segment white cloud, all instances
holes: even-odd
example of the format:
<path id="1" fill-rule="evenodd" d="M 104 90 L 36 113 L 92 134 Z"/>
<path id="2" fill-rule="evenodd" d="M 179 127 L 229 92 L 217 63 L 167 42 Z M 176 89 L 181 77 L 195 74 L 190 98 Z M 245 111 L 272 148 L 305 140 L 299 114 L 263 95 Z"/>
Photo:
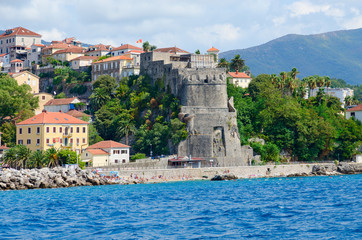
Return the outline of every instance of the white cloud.
<path id="1" fill-rule="evenodd" d="M 362 28 L 362 16 L 357 16 L 353 18 L 344 22 L 343 25 L 346 29 L 351 29 Z"/>
<path id="2" fill-rule="evenodd" d="M 58 40 L 58 41 L 61 40 L 65 39 L 67 35 L 66 33 L 58 30 L 59 29 L 53 28 L 50 30 L 41 30 L 37 32 L 42 35 L 42 39 L 47 41 Z"/>
<path id="3" fill-rule="evenodd" d="M 311 3 L 307 1 L 297 1 L 299 2 L 294 2 L 290 7 L 286 7 L 291 11 L 291 17 L 295 17 L 300 16 L 307 15 L 315 13 L 324 12 L 328 11 L 330 8 L 330 6 L 328 5 L 319 5 Z"/>
<path id="4" fill-rule="evenodd" d="M 231 42 L 239 39 L 239 38 L 241 34 L 241 29 L 240 27 L 236 27 L 233 25 L 228 23 L 226 24 L 215 24 L 210 26 L 198 27 L 195 28 L 189 32 L 190 37 L 196 41 L 201 42 L 199 43 L 208 42 Z"/>

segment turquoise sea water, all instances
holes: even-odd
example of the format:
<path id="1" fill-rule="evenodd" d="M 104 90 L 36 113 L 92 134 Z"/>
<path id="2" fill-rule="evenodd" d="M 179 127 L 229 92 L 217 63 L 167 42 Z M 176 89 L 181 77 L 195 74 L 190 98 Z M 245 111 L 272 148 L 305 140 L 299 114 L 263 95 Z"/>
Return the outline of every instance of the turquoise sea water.
<path id="1" fill-rule="evenodd" d="M 82 187 L 59 189 L 47 189 L 0 192 L 0 239 L 176 239 L 362 239 L 362 205 L 361 201 L 362 175 L 351 175 L 349 176 L 261 179 L 216 182 L 202 181 L 136 185 L 123 186 L 119 185 L 92 187 Z"/>

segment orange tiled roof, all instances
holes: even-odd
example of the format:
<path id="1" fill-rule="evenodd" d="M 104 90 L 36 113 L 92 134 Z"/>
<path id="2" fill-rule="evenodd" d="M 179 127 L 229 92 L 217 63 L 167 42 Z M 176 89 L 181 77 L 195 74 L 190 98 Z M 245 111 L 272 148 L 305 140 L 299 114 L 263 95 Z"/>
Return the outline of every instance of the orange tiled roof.
<path id="1" fill-rule="evenodd" d="M 214 47 L 213 47 L 209 49 L 208 48 L 207 52 L 219 52 L 219 50 Z"/>
<path id="2" fill-rule="evenodd" d="M 48 46 L 47 46 L 42 50 L 49 49 L 61 49 L 68 48 L 69 46 L 68 44 L 62 43 L 55 43 L 53 44 L 52 44 Z"/>
<path id="3" fill-rule="evenodd" d="M 75 110 L 71 110 L 66 113 L 67 114 L 68 114 L 72 116 L 77 118 L 81 117 L 85 116 L 84 115 L 89 117 L 89 115 L 79 111 Z"/>
<path id="4" fill-rule="evenodd" d="M 12 31 L 12 33 L 6 35 L 6 30 L 4 33 L 0 35 L 0 39 L 1 38 L 12 36 L 17 36 L 15 35 L 22 36 L 32 36 L 41 37 L 41 35 L 31 31 L 22 27 L 15 27 L 17 28 L 10 29 L 8 29 Z"/>
<path id="5" fill-rule="evenodd" d="M 1 150 L 11 149 L 9 147 L 3 145 L 1 146 L 0 147 Z"/>
<path id="6" fill-rule="evenodd" d="M 33 46 L 42 47 L 47 47 L 45 45 L 41 44 L 33 44 Z"/>
<path id="7" fill-rule="evenodd" d="M 101 60 L 102 61 L 93 62 L 95 63 L 99 63 L 112 61 L 119 60 L 133 60 L 132 58 L 124 56 L 113 56 L 115 57 L 111 57 Z"/>
<path id="8" fill-rule="evenodd" d="M 131 53 L 144 53 L 144 51 L 142 50 L 131 50 L 127 52 L 124 54 Z"/>
<path id="9" fill-rule="evenodd" d="M 54 54 L 69 53 L 83 53 L 84 51 L 84 49 L 80 47 L 75 47 L 75 46 L 73 47 L 68 47 L 64 49 L 59 50 L 55 52 L 54 53 Z"/>
<path id="10" fill-rule="evenodd" d="M 15 60 L 10 61 L 10 63 L 17 62 L 24 62 L 22 60 L 18 59 L 13 59 Z"/>
<path id="11" fill-rule="evenodd" d="M 162 52 L 177 53 L 190 53 L 186 51 L 176 47 L 170 47 L 168 48 L 159 48 L 154 50 L 154 52 Z"/>
<path id="12" fill-rule="evenodd" d="M 113 148 L 129 148 L 130 146 L 120 143 L 110 140 L 106 141 L 102 141 L 92 145 L 87 148 L 87 150 L 90 149 L 96 149 Z"/>
<path id="13" fill-rule="evenodd" d="M 360 104 L 355 107 L 351 108 L 345 111 L 349 112 L 358 111 L 362 111 L 362 104 Z"/>
<path id="14" fill-rule="evenodd" d="M 8 53 L 3 53 L 5 54 L 0 54 L 0 58 L 1 57 L 8 55 Z"/>
<path id="15" fill-rule="evenodd" d="M 110 51 L 115 51 L 119 50 L 128 49 L 139 50 L 143 50 L 142 48 L 134 46 L 130 44 L 125 44 L 121 46 L 113 49 Z"/>
<path id="16" fill-rule="evenodd" d="M 243 72 L 228 72 L 228 74 L 232 76 L 234 78 L 252 78 Z"/>
<path id="17" fill-rule="evenodd" d="M 94 155 L 109 155 L 109 153 L 101 149 L 88 149 L 87 147 L 87 151 Z"/>
<path id="18" fill-rule="evenodd" d="M 79 60 L 96 60 L 99 58 L 95 56 L 80 56 L 78 57 L 73 59 L 70 61 Z"/>
<path id="19" fill-rule="evenodd" d="M 35 116 L 23 121 L 19 123 L 16 124 L 18 125 L 41 124 L 89 124 L 89 123 L 74 117 L 62 112 L 51 112 L 43 111 L 43 112 Z"/>
<path id="20" fill-rule="evenodd" d="M 76 99 L 78 98 L 76 97 L 72 97 L 74 98 L 69 98 L 57 99 L 53 99 L 49 100 L 45 105 L 44 103 L 44 106 L 55 105 L 66 105 L 71 103 Z"/>

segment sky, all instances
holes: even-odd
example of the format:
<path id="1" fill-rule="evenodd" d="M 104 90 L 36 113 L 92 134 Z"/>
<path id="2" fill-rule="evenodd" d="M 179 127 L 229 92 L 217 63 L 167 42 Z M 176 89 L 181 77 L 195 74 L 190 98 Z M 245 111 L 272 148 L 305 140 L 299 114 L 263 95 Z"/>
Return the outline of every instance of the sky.
<path id="1" fill-rule="evenodd" d="M 140 0 L 38 0 L 0 0 L 0 31 L 20 26 L 41 34 L 45 41 L 61 40 L 67 37 L 74 37 L 83 43 L 96 44 L 100 43 L 109 44 L 116 47 L 127 43 L 135 45 L 137 40 L 141 39 L 159 47 L 177 47 L 192 52 L 198 49 L 203 53 L 212 46 L 218 48 L 221 52 L 234 49 L 242 49 L 259 45 L 288 34 L 300 34 L 307 35 L 339 30 L 362 28 L 362 0 L 356 0 L 240 0 Z"/>

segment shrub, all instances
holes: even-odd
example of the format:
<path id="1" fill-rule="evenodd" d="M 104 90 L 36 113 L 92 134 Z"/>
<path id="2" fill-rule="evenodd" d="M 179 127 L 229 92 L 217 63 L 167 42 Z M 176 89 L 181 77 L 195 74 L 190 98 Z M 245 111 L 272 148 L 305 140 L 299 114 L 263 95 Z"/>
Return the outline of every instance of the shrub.
<path id="1" fill-rule="evenodd" d="M 143 153 L 137 153 L 131 157 L 131 160 L 134 161 L 138 159 L 145 159 L 146 157 L 147 156 Z"/>

